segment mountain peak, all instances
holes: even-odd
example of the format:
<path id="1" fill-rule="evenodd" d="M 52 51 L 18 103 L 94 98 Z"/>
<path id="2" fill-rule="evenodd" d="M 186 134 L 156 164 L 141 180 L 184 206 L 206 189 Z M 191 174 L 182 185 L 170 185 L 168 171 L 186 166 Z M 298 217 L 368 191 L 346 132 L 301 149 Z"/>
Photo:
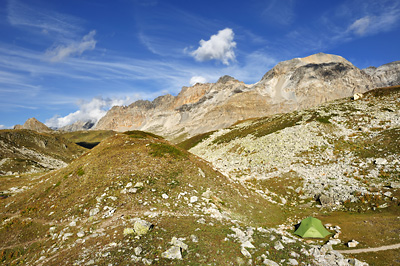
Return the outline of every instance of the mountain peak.
<path id="1" fill-rule="evenodd" d="M 299 58 L 302 62 L 310 64 L 318 64 L 335 62 L 338 63 L 351 63 L 339 55 L 327 54 L 321 52 L 321 53 L 314 54 L 303 58 Z"/>
<path id="2" fill-rule="evenodd" d="M 217 82 L 217 83 L 221 83 L 224 84 L 230 81 L 235 81 L 236 79 L 228 75 L 223 75 L 225 76 L 220 77 Z"/>
<path id="3" fill-rule="evenodd" d="M 44 124 L 33 117 L 26 120 L 26 122 L 22 125 L 16 125 L 15 124 L 14 129 L 24 129 L 33 130 L 39 132 L 52 132 L 53 130 L 48 127 Z"/>

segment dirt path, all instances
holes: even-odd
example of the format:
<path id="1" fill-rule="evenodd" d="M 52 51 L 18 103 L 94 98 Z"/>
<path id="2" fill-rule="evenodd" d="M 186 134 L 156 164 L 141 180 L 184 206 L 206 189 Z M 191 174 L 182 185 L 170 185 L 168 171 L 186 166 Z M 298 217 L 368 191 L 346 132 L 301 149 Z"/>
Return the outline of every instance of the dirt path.
<path id="1" fill-rule="evenodd" d="M 400 243 L 398 244 L 396 244 L 384 246 L 372 248 L 359 249 L 349 250 L 335 250 L 343 254 L 353 254 L 369 252 L 374 252 L 388 250 L 392 249 L 396 249 L 400 248 Z"/>

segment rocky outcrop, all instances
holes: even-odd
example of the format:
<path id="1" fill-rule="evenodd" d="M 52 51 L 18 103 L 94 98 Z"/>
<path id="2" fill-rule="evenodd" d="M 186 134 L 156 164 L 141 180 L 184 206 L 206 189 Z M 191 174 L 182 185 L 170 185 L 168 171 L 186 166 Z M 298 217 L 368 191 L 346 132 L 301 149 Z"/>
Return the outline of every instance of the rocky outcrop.
<path id="1" fill-rule="evenodd" d="M 377 68 L 375 67 L 369 67 L 363 70 L 363 71 L 369 75 L 370 75 L 375 87 L 383 87 L 400 85 L 400 61 L 394 61 L 396 62 L 389 63 L 381 66 Z"/>
<path id="2" fill-rule="evenodd" d="M 30 118 L 22 125 L 16 125 L 15 124 L 14 129 L 26 129 L 33 130 L 39 132 L 43 132 L 48 133 L 54 131 L 48 127 L 44 124 L 39 121 L 35 118 Z"/>
<path id="3" fill-rule="evenodd" d="M 88 130 L 94 127 L 95 126 L 95 122 L 91 121 L 78 121 L 74 123 L 73 124 L 62 127 L 57 130 L 70 132 L 77 131 Z"/>
<path id="4" fill-rule="evenodd" d="M 280 108 L 279 112 L 286 112 L 295 109 L 303 109 L 336 99 L 351 96 L 355 93 L 364 92 L 373 88 L 373 86 L 371 78 L 348 61 L 340 56 L 320 53 L 303 58 L 297 58 L 282 62 L 269 71 L 255 87 L 261 95 L 269 96 L 273 104 L 282 104 L 286 107 Z"/>
<path id="5" fill-rule="evenodd" d="M 191 87 L 183 87 L 178 96 L 167 95 L 159 97 L 152 101 L 138 101 L 128 106 L 114 106 L 98 123 L 95 129 L 109 129 L 117 131 L 122 131 L 138 129 L 155 133 L 177 142 L 195 135 L 223 128 L 231 125 L 240 120 L 307 108 L 335 99 L 352 96 L 356 93 L 363 93 L 373 88 L 374 84 L 370 75 L 362 71 L 340 56 L 320 53 L 303 58 L 297 58 L 279 63 L 268 72 L 264 76 L 259 82 L 253 85 L 247 85 L 229 76 L 221 77 L 216 83 L 198 84 Z"/>

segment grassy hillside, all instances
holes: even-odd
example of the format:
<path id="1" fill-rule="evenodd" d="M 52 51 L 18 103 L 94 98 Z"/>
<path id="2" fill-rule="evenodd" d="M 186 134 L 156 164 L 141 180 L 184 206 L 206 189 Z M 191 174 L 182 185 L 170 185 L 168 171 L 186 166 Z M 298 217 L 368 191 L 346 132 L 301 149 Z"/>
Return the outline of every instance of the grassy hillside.
<path id="1" fill-rule="evenodd" d="M 204 264 L 221 265 L 243 263 L 249 259 L 243 253 L 241 244 L 249 240 L 254 246 L 250 251 L 253 258 L 262 261 L 268 248 L 282 237 L 282 233 L 267 228 L 283 223 L 287 218 L 280 208 L 266 201 L 263 197 L 244 187 L 239 183 L 231 181 L 198 158 L 158 137 L 148 133 L 128 132 L 111 136 L 63 169 L 30 178 L 31 185 L 20 192 L 0 201 L 0 236 L 3 240 L 0 244 L 0 260 L 4 264 L 51 265 L 92 264 L 145 265 L 149 263 L 157 265 L 191 265 Z M 304 261 L 311 261 L 309 257 L 299 252 L 307 244 L 294 240 L 284 245 L 291 248 L 283 252 L 270 252 L 270 259 L 283 260 L 290 258 L 289 252 L 296 251 Z M 189 247 L 181 248 L 182 260 L 164 258 L 163 253 L 171 248 L 174 236 Z M 143 235 L 129 234 L 129 229 L 134 227 L 139 218 L 153 224 L 151 231 Z"/>
<path id="2" fill-rule="evenodd" d="M 58 134 L 64 138 L 81 146 L 85 148 L 91 149 L 97 145 L 103 140 L 115 134 L 115 132 L 111 130 L 89 130 L 85 131 L 64 132 L 58 133 Z"/>
<path id="3" fill-rule="evenodd" d="M 283 210 L 293 215 L 301 213 L 300 217 L 305 218 L 309 210 L 327 222 L 342 226 L 341 244 L 335 247 L 339 249 L 346 248 L 345 243 L 353 238 L 360 242 L 359 247 L 372 247 L 396 243 L 400 243 L 400 227 L 398 221 L 400 212 L 400 86 L 376 89 L 365 93 L 362 99 L 356 100 L 349 98 L 334 101 L 311 109 L 245 121 L 228 128 L 185 141 L 182 145 L 191 152 L 208 161 L 217 169 L 234 180 L 241 182 L 248 188 L 263 196 L 273 203 L 281 206 Z M 400 263 L 391 252 L 378 254 L 356 255 L 376 265 L 394 265 Z M 375 236 L 379 234 L 379 238 L 365 236 Z"/>
<path id="4" fill-rule="evenodd" d="M 46 170 L 55 169 L 62 167 L 76 158 L 86 150 L 70 141 L 67 140 L 61 136 L 54 135 L 52 134 L 40 133 L 30 130 L 0 130 L 0 174 L 19 174 L 27 172 L 38 172 Z"/>

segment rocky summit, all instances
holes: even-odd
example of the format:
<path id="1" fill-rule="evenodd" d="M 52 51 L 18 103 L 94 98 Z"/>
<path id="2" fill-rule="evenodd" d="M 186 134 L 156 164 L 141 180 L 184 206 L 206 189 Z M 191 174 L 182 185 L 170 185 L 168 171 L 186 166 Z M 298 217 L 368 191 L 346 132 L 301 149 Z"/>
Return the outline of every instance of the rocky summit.
<path id="1" fill-rule="evenodd" d="M 398 64 L 389 64 L 376 69 L 360 70 L 341 56 L 320 53 L 303 58 L 297 58 L 279 63 L 264 75 L 260 81 L 252 85 L 246 84 L 228 76 L 221 77 L 216 83 L 198 84 L 191 87 L 183 87 L 181 92 L 177 96 L 167 95 L 159 97 L 152 101 L 137 101 L 128 106 L 115 106 L 96 124 L 96 129 L 106 129 L 120 131 L 136 129 L 143 130 L 159 134 L 174 142 L 178 142 L 195 135 L 229 126 L 240 120 L 303 109 L 336 99 L 350 96 L 356 93 L 362 93 L 378 86 L 398 84 Z"/>
<path id="2" fill-rule="evenodd" d="M 48 133 L 53 131 L 53 130 L 46 126 L 46 125 L 39 121 L 35 118 L 30 118 L 22 125 L 16 125 L 15 124 L 14 129 L 25 129 L 32 130 L 38 132 L 44 132 Z"/>

